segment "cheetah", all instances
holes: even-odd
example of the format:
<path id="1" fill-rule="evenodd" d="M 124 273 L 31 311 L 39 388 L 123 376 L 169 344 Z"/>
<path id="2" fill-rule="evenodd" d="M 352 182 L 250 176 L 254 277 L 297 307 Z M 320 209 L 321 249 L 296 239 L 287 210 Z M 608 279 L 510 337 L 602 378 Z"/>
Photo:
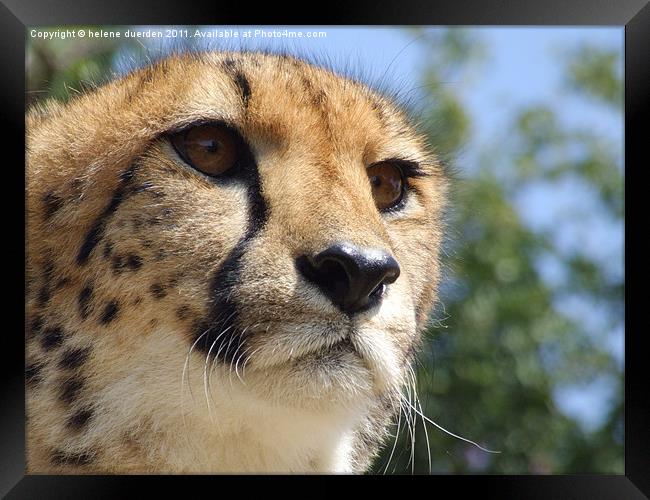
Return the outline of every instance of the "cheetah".
<path id="1" fill-rule="evenodd" d="M 105 474 L 178 473 L 361 473 L 368 470 L 389 435 L 428 314 L 437 297 L 448 178 L 431 146 L 397 102 L 359 81 L 291 56 L 250 52 L 199 52 L 168 56 L 63 103 L 50 101 L 33 107 L 26 114 L 26 376 L 28 473 Z"/>

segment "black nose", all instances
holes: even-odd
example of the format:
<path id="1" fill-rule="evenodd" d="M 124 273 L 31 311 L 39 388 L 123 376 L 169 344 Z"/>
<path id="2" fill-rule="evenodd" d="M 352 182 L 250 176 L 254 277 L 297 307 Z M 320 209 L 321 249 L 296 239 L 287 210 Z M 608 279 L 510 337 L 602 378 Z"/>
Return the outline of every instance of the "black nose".
<path id="1" fill-rule="evenodd" d="M 369 308 L 376 304 L 381 300 L 387 284 L 393 283 L 398 277 L 400 273 L 399 265 L 390 254 L 382 250 L 361 248 L 348 243 L 338 243 L 313 256 L 301 256 L 296 261 L 297 269 L 307 280 L 317 285 L 326 296 L 343 311 L 349 314 L 356 313 Z"/>

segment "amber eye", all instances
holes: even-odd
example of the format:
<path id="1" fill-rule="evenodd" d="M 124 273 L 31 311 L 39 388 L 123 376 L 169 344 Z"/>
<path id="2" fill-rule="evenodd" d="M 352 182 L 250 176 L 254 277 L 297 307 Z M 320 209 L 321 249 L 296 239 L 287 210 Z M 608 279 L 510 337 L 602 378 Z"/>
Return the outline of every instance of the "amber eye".
<path id="1" fill-rule="evenodd" d="M 396 164 L 389 162 L 379 162 L 367 168 L 367 172 L 372 188 L 372 192 L 377 208 L 381 210 L 393 207 L 401 202 L 403 195 L 405 186 L 402 171 Z"/>
<path id="2" fill-rule="evenodd" d="M 238 143 L 234 133 L 226 127 L 215 124 L 206 124 L 190 128 L 182 132 L 172 135 L 171 140 L 177 151 L 186 162 L 196 169 L 209 176 L 217 176 L 232 168 L 237 159 Z"/>

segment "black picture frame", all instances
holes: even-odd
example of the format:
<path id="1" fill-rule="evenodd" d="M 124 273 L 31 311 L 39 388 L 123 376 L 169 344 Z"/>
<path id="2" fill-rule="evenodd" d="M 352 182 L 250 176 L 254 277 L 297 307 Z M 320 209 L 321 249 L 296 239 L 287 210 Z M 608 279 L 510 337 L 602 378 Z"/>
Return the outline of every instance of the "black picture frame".
<path id="1" fill-rule="evenodd" d="M 330 25 L 337 24 L 368 25 L 546 25 L 625 26 L 625 199 L 626 213 L 625 236 L 625 259 L 632 267 L 646 247 L 634 222 L 643 218 L 641 210 L 634 205 L 641 199 L 642 183 L 640 179 L 645 152 L 650 94 L 650 7 L 647 0 L 524 0 L 474 0 L 375 2 L 355 3 L 332 0 L 309 14 L 295 14 L 307 9 L 280 7 L 277 2 L 253 7 L 242 2 L 183 2 L 103 0 L 2 0 L 0 7 L 0 89 L 0 120 L 4 121 L 3 150 L 14 152 L 10 160 L 4 155 L 3 209 L 9 233 L 3 241 L 7 256 L 24 255 L 24 205 L 21 213 L 20 198 L 24 199 L 24 171 L 19 167 L 24 161 L 25 49 L 26 27 L 59 24 L 137 24 Z M 163 488 L 169 493 L 195 494 L 196 488 L 212 488 L 216 494 L 227 491 L 226 477 L 198 476 L 55 476 L 25 475 L 24 339 L 21 334 L 24 308 L 24 270 L 6 258 L 4 270 L 6 295 L 3 300 L 3 355 L 1 387 L 2 408 L 0 428 L 0 494 L 9 498 L 112 498 L 128 496 L 138 481 L 140 486 Z M 632 305 L 631 298 L 643 296 L 639 273 L 629 273 L 625 281 L 626 298 L 625 319 L 629 331 L 625 338 L 625 474 L 621 475 L 485 476 L 430 476 L 436 482 L 424 495 L 449 488 L 455 496 L 463 497 L 476 491 L 483 498 L 548 498 L 625 499 L 647 498 L 650 494 L 650 393 L 645 386 L 647 352 L 641 346 L 643 330 L 633 327 L 640 324 L 639 311 Z M 292 489 L 306 493 L 295 481 L 312 480 L 317 478 L 292 477 Z M 375 476 L 343 479 L 360 480 L 368 487 Z M 425 481 L 421 475 L 406 480 Z M 384 477 L 383 482 L 405 479 Z"/>

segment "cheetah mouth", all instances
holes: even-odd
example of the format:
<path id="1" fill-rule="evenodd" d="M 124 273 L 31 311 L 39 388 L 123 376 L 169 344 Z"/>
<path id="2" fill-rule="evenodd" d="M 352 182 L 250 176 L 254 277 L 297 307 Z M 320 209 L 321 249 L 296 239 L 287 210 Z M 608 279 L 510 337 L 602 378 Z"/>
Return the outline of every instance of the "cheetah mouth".
<path id="1" fill-rule="evenodd" d="M 348 353 L 354 353 L 360 356 L 360 353 L 354 343 L 353 339 L 354 331 L 347 331 L 339 335 L 329 339 L 323 339 L 323 341 L 313 344 L 304 354 L 307 356 L 312 355 L 332 355 Z"/>
<path id="2" fill-rule="evenodd" d="M 256 366 L 262 368 L 299 363 L 320 358 L 333 358 L 347 355 L 351 355 L 363 359 L 362 353 L 355 344 L 354 337 L 355 333 L 353 328 L 345 328 L 337 331 L 324 331 L 312 330 L 310 335 L 299 336 L 295 334 L 291 335 L 286 331 L 281 334 L 276 333 L 277 338 L 266 339 L 253 349 L 255 353 L 250 360 L 251 367 Z M 291 328 L 288 332 L 294 332 Z"/>
<path id="3" fill-rule="evenodd" d="M 339 340 L 332 344 L 326 345 L 307 354 L 307 356 L 330 356 L 340 354 L 350 353 L 355 354 L 361 357 L 360 353 L 354 345 L 350 337 L 347 336 L 340 340 Z"/>

